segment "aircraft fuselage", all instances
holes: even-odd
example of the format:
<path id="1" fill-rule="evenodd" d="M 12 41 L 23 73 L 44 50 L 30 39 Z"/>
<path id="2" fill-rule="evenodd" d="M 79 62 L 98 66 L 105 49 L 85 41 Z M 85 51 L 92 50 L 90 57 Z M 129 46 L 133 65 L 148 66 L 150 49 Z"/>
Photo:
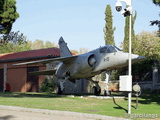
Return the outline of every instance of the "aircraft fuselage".
<path id="1" fill-rule="evenodd" d="M 124 67 L 128 65 L 128 53 L 125 53 L 123 52 L 115 46 L 111 45 L 106 45 L 108 46 L 101 47 L 97 49 L 87 53 L 79 55 L 78 56 L 73 62 L 70 62 L 66 64 L 62 64 L 58 70 L 57 71 L 56 76 L 59 78 L 64 79 L 66 78 L 70 80 L 75 79 L 86 78 L 90 78 L 104 71 L 112 70 L 114 69 L 118 69 Z M 139 61 L 143 57 L 136 55 L 132 54 L 132 58 L 133 62 Z"/>

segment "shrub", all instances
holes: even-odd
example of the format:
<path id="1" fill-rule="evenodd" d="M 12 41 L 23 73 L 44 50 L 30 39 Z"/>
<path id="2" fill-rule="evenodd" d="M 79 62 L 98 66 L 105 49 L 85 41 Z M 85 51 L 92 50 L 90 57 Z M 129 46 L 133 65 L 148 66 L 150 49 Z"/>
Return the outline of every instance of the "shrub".
<path id="1" fill-rule="evenodd" d="M 55 85 L 55 80 L 52 78 L 48 79 L 50 78 L 45 78 L 45 79 L 42 83 L 40 87 L 40 92 L 45 92 L 50 93 L 54 91 L 55 89 L 56 83 Z"/>

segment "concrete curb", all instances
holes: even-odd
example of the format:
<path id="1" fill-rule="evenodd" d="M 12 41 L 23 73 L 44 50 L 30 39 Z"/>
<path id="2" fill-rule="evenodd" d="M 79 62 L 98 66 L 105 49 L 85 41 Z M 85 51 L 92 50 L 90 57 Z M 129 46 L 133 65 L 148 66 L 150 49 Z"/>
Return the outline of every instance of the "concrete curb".
<path id="1" fill-rule="evenodd" d="M 113 117 L 102 115 L 93 114 L 83 113 L 74 112 L 64 111 L 51 110 L 43 109 L 27 108 L 22 107 L 8 106 L 0 105 L 0 109 L 3 110 L 10 110 L 14 111 L 29 112 L 36 113 L 47 114 L 58 115 L 62 116 L 60 115 L 66 116 L 70 116 L 82 118 L 94 119 L 98 120 L 96 119 L 105 120 L 129 120 L 127 119 L 115 117 Z"/>
<path id="2" fill-rule="evenodd" d="M 91 98 L 103 99 L 107 99 L 120 98 L 125 98 L 125 96 L 97 96 L 91 95 L 93 96 L 87 96 Z"/>

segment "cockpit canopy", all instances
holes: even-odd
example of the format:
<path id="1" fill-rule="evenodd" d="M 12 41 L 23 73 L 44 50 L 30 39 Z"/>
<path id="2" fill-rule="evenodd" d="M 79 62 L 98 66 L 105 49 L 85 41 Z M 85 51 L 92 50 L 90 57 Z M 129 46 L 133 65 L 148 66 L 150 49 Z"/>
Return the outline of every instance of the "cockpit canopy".
<path id="1" fill-rule="evenodd" d="M 109 45 L 105 46 L 101 48 L 100 49 L 100 53 L 114 53 L 118 51 L 121 51 L 119 48 L 113 45 Z"/>

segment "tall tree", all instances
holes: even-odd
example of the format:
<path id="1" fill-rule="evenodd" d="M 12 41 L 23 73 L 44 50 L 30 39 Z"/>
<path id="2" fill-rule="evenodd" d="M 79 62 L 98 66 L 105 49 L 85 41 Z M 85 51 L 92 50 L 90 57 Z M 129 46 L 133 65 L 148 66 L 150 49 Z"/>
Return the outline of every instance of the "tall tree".
<path id="1" fill-rule="evenodd" d="M 114 36 L 113 36 L 115 28 L 115 26 L 113 29 L 113 25 L 112 20 L 113 22 L 112 18 L 113 16 L 112 15 L 111 6 L 109 5 L 106 6 L 105 15 L 105 21 L 106 21 L 104 30 L 104 34 L 105 44 L 108 45 L 106 44 L 111 44 L 115 45 Z"/>
<path id="2" fill-rule="evenodd" d="M 113 18 L 112 20 L 113 17 L 111 7 L 112 6 L 108 5 L 106 6 L 105 15 L 105 23 L 106 21 L 105 25 L 104 30 L 103 29 L 104 33 L 105 45 L 110 44 L 115 45 L 114 36 L 114 32 L 116 28 L 114 27 L 113 29 Z M 104 81 L 106 77 L 106 74 L 105 73 L 101 73 L 101 80 Z"/>
<path id="3" fill-rule="evenodd" d="M 0 33 L 5 34 L 7 34 L 11 31 L 12 25 L 19 16 L 19 15 L 16 11 L 16 0 L 0 0 Z"/>
<path id="4" fill-rule="evenodd" d="M 129 45 L 128 47 L 129 43 L 129 30 L 130 20 L 130 16 L 126 16 L 125 23 L 124 33 L 125 33 L 123 44 L 123 51 L 128 52 L 129 51 L 129 47 L 128 49 Z M 132 43 L 134 43 L 135 38 L 134 25 L 137 15 L 137 13 L 136 11 L 134 16 L 132 16 L 132 36 L 131 34 L 132 38 Z"/>

